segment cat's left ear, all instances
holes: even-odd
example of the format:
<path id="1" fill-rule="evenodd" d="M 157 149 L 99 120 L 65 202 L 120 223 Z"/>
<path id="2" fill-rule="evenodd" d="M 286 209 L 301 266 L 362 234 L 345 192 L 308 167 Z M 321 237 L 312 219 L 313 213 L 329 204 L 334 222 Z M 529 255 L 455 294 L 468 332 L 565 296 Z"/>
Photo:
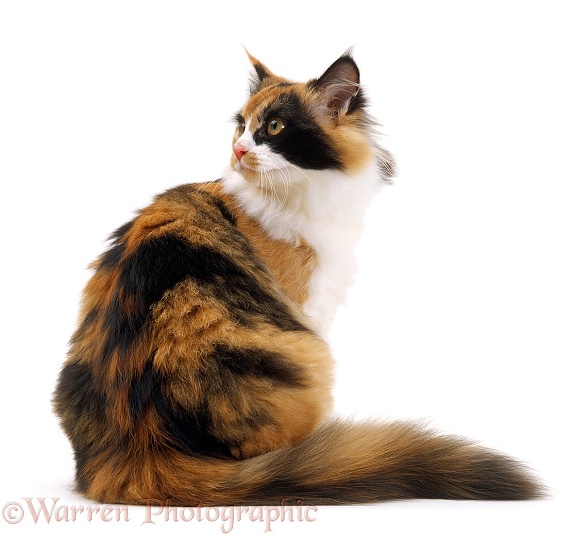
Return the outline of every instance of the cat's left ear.
<path id="1" fill-rule="evenodd" d="M 349 52 L 336 60 L 325 72 L 321 77 L 310 82 L 310 86 L 317 91 L 317 98 L 316 102 L 320 110 L 327 113 L 335 118 L 339 118 L 352 112 L 355 108 L 358 101 L 356 98 L 360 92 L 360 76 L 358 67 Z"/>
<path id="2" fill-rule="evenodd" d="M 251 77 L 250 90 L 251 95 L 253 95 L 260 90 L 265 83 L 270 79 L 276 77 L 265 65 L 252 55 L 245 49 L 245 51 L 254 69 L 253 77 Z"/>

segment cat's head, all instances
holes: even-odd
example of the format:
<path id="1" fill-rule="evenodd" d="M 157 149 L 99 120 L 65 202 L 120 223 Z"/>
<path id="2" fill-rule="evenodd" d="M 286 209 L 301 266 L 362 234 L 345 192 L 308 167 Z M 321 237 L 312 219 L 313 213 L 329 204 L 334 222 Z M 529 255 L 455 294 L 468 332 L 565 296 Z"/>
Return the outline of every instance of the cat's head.
<path id="1" fill-rule="evenodd" d="M 297 176 L 303 176 L 307 170 L 337 170 L 351 175 L 376 161 L 381 179 L 387 180 L 393 175 L 394 165 L 390 155 L 375 143 L 374 123 L 366 111 L 366 100 L 360 84 L 360 72 L 350 53 L 346 52 L 331 65 L 320 77 L 304 83 L 296 83 L 276 75 L 257 59 L 248 54 L 254 70 L 250 88 L 250 97 L 240 112 L 235 115 L 236 129 L 234 134 L 231 167 L 250 182 L 259 183 L 271 175 L 288 177 L 288 182 Z"/>

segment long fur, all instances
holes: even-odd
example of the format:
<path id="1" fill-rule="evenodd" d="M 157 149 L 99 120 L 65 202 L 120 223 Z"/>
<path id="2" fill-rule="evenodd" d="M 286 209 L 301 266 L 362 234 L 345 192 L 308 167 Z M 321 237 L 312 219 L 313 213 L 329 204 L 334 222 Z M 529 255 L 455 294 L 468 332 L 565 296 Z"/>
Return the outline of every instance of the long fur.
<path id="1" fill-rule="evenodd" d="M 78 324 L 54 394 L 54 408 L 75 452 L 77 489 L 93 500 L 111 503 L 168 502 L 181 505 L 259 505 L 301 500 L 313 504 L 344 504 L 411 498 L 515 500 L 541 496 L 542 488 L 519 462 L 461 438 L 440 435 L 412 422 L 351 422 L 330 418 L 332 361 L 326 339 L 335 308 L 342 302 L 355 270 L 352 251 L 360 235 L 364 210 L 381 185 L 394 171 L 392 156 L 378 145 L 360 84 L 360 74 L 350 54 L 343 55 L 319 78 L 300 84 L 278 77 L 250 55 L 255 70 L 250 98 L 238 114 L 231 165 L 220 181 L 179 186 L 163 193 L 111 236 L 109 247 L 92 265 L 94 272 L 85 289 Z"/>

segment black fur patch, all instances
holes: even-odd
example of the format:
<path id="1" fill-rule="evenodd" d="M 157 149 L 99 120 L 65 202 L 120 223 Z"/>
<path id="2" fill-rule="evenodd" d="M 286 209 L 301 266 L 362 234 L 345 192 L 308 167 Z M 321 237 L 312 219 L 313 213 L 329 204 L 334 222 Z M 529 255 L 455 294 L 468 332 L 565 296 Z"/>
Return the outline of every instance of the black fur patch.
<path id="1" fill-rule="evenodd" d="M 78 362 L 72 362 L 65 365 L 62 370 L 59 377 L 55 393 L 54 402 L 57 406 L 61 406 L 63 410 L 70 410 L 79 417 L 82 414 L 89 414 L 93 419 L 103 418 L 107 401 L 105 395 L 100 392 L 97 387 L 92 370 L 88 365 Z"/>
<path id="2" fill-rule="evenodd" d="M 71 345 L 81 341 L 84 337 L 93 324 L 98 320 L 100 312 L 98 308 L 94 307 L 87 313 L 81 323 L 72 336 L 70 340 Z"/>
<path id="3" fill-rule="evenodd" d="M 169 439 L 171 446 L 192 456 L 203 455 L 218 457 L 231 457 L 230 447 L 216 438 L 210 431 L 212 427 L 211 417 L 206 402 L 203 407 L 189 408 L 184 408 L 173 403 L 168 393 L 167 378 L 154 368 L 150 359 L 140 375 L 132 379 L 129 390 L 129 405 L 131 417 L 136 426 L 145 421 L 145 414 L 150 408 L 154 408 L 159 418 L 166 435 Z"/>
<path id="4" fill-rule="evenodd" d="M 304 107 L 297 95 L 293 94 L 283 95 L 280 100 L 264 110 L 263 114 L 259 119 L 263 125 L 252 135 L 256 144 L 266 144 L 275 152 L 281 155 L 291 163 L 305 169 L 342 169 L 343 165 L 329 139 L 309 113 Z M 267 133 L 268 122 L 276 117 L 282 119 L 285 123 L 285 127 L 279 135 L 272 136 Z"/>
<path id="5" fill-rule="evenodd" d="M 230 348 L 219 344 L 212 352 L 211 357 L 214 360 L 221 366 L 229 370 L 232 374 L 245 375 L 251 375 L 259 377 L 265 377 L 275 382 L 289 386 L 303 386 L 302 368 L 292 363 L 279 354 L 274 352 L 257 348 Z"/>
<path id="6" fill-rule="evenodd" d="M 212 419 L 206 401 L 202 407 L 195 408 L 191 411 L 185 408 L 172 406 L 164 392 L 160 390 L 154 401 L 154 405 L 162 418 L 164 427 L 172 446 L 192 456 L 209 456 L 219 458 L 228 458 L 233 457 L 230 450 L 231 446 L 217 439 L 210 431 L 212 427 Z"/>
<path id="7" fill-rule="evenodd" d="M 239 323 L 251 326 L 254 316 L 259 316 L 283 330 L 307 331 L 307 329 L 294 319 L 283 303 L 263 290 L 255 277 L 238 265 L 231 259 L 211 248 L 189 244 L 185 239 L 173 234 L 166 234 L 159 237 L 145 240 L 135 252 L 121 261 L 119 281 L 112 300 L 104 314 L 104 328 L 107 334 L 103 358 L 108 359 L 116 349 L 125 354 L 141 332 L 148 318 L 151 306 L 160 300 L 165 292 L 187 278 L 192 278 L 211 290 L 216 297 L 229 305 L 229 309 Z"/>
<path id="8" fill-rule="evenodd" d="M 157 392 L 160 387 L 158 380 L 158 375 L 152 366 L 151 358 L 146 364 L 142 373 L 135 375 L 131 380 L 129 388 L 128 402 L 130 415 L 135 423 L 139 423 L 145 421 L 145 414 L 153 402 L 153 399 L 157 396 Z M 119 389 L 122 386 L 118 385 Z"/>
<path id="9" fill-rule="evenodd" d="M 112 243 L 110 248 L 108 248 L 100 258 L 99 265 L 102 268 L 112 268 L 118 265 L 122 258 L 125 250 L 123 239 L 133 225 L 133 221 L 129 221 L 117 229 L 109 238 Z"/>
<path id="10" fill-rule="evenodd" d="M 54 395 L 54 405 L 58 415 L 69 415 L 70 418 L 65 417 L 61 423 L 74 449 L 76 465 L 76 473 L 80 489 L 84 491 L 87 485 L 82 475 L 83 467 L 98 446 L 86 444 L 86 436 L 93 435 L 88 433 L 87 429 L 81 428 L 81 423 L 90 423 L 86 426 L 94 426 L 98 429 L 104 430 L 105 415 L 107 404 L 107 397 L 99 391 L 93 373 L 88 365 L 78 362 L 72 362 L 65 365 L 60 374 Z"/>
<path id="11" fill-rule="evenodd" d="M 237 131 L 239 136 L 242 135 L 245 129 L 245 121 L 241 113 L 239 112 L 238 112 L 234 115 L 233 120 L 236 125 Z"/>
<path id="12" fill-rule="evenodd" d="M 198 189 L 198 193 L 205 197 L 208 197 L 209 201 L 217 207 L 223 217 L 230 223 L 234 226 L 236 226 L 236 219 L 234 215 L 227 206 L 221 199 L 214 196 L 207 192 L 203 192 Z M 214 181 L 219 183 L 220 181 Z"/>
<path id="13" fill-rule="evenodd" d="M 264 68 L 261 64 L 255 63 L 257 64 L 253 64 L 254 72 L 250 77 L 249 86 L 250 95 L 252 96 L 260 90 L 263 84 L 265 79 L 269 77 L 269 74 Z"/>
<path id="14" fill-rule="evenodd" d="M 355 96 L 350 100 L 349 104 L 348 111 L 347 110 L 348 115 L 352 113 L 356 110 L 363 109 L 366 107 L 367 103 L 363 90 L 360 88 Z"/>

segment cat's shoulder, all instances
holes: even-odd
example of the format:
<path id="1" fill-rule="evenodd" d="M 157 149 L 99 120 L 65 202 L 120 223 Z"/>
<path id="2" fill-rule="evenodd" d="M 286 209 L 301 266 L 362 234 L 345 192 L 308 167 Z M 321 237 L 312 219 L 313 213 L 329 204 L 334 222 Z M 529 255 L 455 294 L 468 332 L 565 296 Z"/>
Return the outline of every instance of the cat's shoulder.
<path id="1" fill-rule="evenodd" d="M 167 223 L 174 218 L 191 219 L 196 223 L 200 223 L 201 219 L 209 220 L 217 220 L 221 218 L 231 224 L 235 224 L 235 216 L 233 208 L 224 194 L 219 180 L 201 183 L 188 183 L 173 187 L 155 196 L 152 203 L 139 213 L 139 218 L 153 221 L 156 217 L 159 221 L 163 220 Z"/>
<path id="2" fill-rule="evenodd" d="M 102 268 L 116 266 L 127 258 L 144 255 L 145 259 L 149 259 L 151 250 L 155 253 L 153 257 L 164 257 L 167 251 L 175 251 L 195 246 L 211 247 L 218 250 L 223 242 L 236 242 L 236 225 L 234 209 L 220 194 L 220 187 L 217 181 L 205 183 L 189 183 L 173 187 L 155 196 L 147 206 L 137 211 L 134 217 L 119 227 L 109 236 L 107 248 L 91 267 Z"/>

